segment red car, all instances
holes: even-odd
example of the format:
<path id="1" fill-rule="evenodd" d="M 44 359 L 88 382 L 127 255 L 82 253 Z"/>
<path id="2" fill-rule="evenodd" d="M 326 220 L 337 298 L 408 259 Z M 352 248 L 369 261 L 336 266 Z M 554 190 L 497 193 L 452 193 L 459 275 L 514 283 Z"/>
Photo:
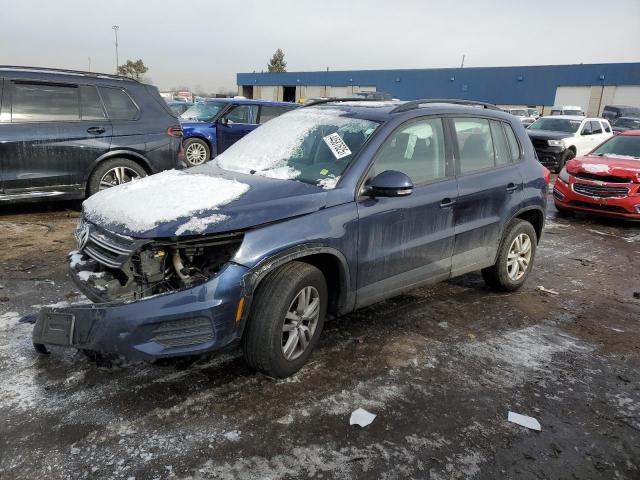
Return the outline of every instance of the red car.
<path id="1" fill-rule="evenodd" d="M 640 220 L 640 130 L 630 130 L 610 138 L 585 156 L 568 161 L 556 179 L 553 192 L 555 205 L 560 212 L 575 211 L 636 220 Z"/>

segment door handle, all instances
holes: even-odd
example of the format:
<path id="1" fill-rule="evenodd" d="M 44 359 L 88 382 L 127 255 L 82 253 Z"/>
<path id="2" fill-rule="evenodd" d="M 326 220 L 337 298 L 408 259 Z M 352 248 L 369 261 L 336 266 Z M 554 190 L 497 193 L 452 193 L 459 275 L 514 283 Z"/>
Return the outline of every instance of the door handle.
<path id="1" fill-rule="evenodd" d="M 87 133 L 93 134 L 96 135 L 102 134 L 106 132 L 106 130 L 105 128 L 100 126 L 95 126 L 97 127 L 90 127 L 87 129 Z"/>
<path id="2" fill-rule="evenodd" d="M 444 198 L 441 202 L 439 206 L 441 207 L 439 208 L 445 208 L 450 207 L 455 204 L 456 200 L 454 199 L 448 198 Z"/>
<path id="3" fill-rule="evenodd" d="M 511 193 L 515 192 L 518 188 L 518 187 L 519 186 L 514 183 L 509 183 L 506 188 L 507 191 Z"/>

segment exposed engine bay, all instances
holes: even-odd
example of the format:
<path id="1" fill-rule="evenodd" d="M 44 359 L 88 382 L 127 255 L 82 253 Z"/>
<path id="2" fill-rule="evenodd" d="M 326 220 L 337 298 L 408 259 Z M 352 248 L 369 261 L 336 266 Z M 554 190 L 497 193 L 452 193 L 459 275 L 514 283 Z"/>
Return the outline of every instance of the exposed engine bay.
<path id="1" fill-rule="evenodd" d="M 70 253 L 70 266 L 76 281 L 87 296 L 97 302 L 126 301 L 135 300 L 194 286 L 204 282 L 217 273 L 235 254 L 239 248 L 243 237 L 242 233 L 235 232 L 181 239 L 140 240 L 106 231 L 82 221 L 75 232 L 79 250 Z"/>

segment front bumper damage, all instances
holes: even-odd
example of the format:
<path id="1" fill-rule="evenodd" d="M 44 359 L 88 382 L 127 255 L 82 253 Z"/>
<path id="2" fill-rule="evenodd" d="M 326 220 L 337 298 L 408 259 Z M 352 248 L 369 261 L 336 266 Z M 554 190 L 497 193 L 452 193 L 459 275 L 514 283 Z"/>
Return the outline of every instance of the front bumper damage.
<path id="1" fill-rule="evenodd" d="M 33 343 L 39 345 L 55 345 L 123 356 L 130 359 L 152 359 L 203 353 L 223 349 L 238 340 L 241 334 L 239 322 L 235 319 L 237 305 L 242 293 L 242 280 L 247 271 L 246 267 L 229 263 L 210 281 L 192 288 L 130 302 L 116 303 L 101 303 L 45 307 L 41 310 L 33 331 Z M 77 272 L 71 275 L 77 277 Z"/>
<path id="2" fill-rule="evenodd" d="M 70 347 L 93 352 L 119 355 L 131 359 L 151 359 L 196 354 L 218 350 L 228 347 L 240 338 L 243 318 L 238 318 L 237 308 L 242 297 L 247 268 L 230 260 L 242 240 L 236 233 L 170 243 L 155 242 L 116 235 L 93 225 L 80 223 L 77 235 L 82 251 L 70 254 L 70 276 L 79 289 L 95 304 L 55 305 L 42 308 L 33 330 L 33 343 L 39 351 L 46 351 L 45 345 Z"/>

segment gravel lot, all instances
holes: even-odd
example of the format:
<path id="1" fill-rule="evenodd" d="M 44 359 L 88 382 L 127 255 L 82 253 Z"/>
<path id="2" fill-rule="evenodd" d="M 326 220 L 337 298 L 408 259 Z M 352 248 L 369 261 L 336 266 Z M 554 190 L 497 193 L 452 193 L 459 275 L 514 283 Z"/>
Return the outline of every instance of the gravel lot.
<path id="1" fill-rule="evenodd" d="M 640 479 L 640 300 L 633 295 L 640 290 L 640 226 L 585 217 L 559 218 L 552 206 L 532 277 L 515 295 L 488 292 L 478 273 L 411 292 L 327 324 L 320 345 L 309 365 L 291 379 L 276 381 L 250 371 L 236 353 L 105 369 L 73 351 L 55 349 L 50 356 L 37 356 L 30 344 L 31 325 L 19 323 L 17 319 L 45 304 L 77 298 L 77 292 L 67 278 L 66 253 L 73 248 L 72 231 L 80 208 L 76 202 L 49 206 L 4 207 L 0 213 L 0 469 L 0 479 L 67 478 L 197 478 L 246 479 L 278 478 L 565 479 Z M 508 410 L 536 417 L 543 427 L 540 433 L 506 422 Z M 349 413 L 360 406 L 378 415 L 369 427 L 349 426 Z M 559 292 L 559 296 L 536 290 L 538 284 Z"/>

